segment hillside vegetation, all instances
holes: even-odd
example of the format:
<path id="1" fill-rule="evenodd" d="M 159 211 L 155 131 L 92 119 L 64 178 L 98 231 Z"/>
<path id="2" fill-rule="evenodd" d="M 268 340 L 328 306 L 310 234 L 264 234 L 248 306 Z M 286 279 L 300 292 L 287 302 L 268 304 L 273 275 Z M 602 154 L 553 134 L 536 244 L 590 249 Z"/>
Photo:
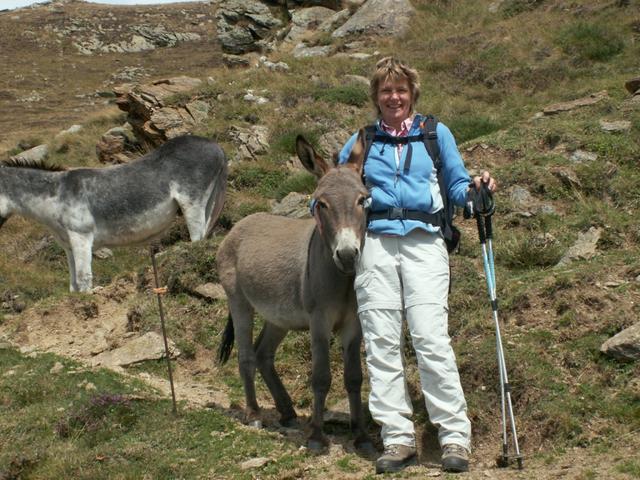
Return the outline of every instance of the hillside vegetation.
<path id="1" fill-rule="evenodd" d="M 599 352 L 602 342 L 640 320 L 640 103 L 631 101 L 624 82 L 640 75 L 640 5 L 639 1 L 553 0 L 413 0 L 416 11 L 406 38 L 369 38 L 359 51 L 373 55 L 363 60 L 343 56 L 296 58 L 280 50 L 269 54 L 270 61 L 285 61 L 290 70 L 277 73 L 259 68 L 229 69 L 204 61 L 201 51 L 168 61 L 168 71 L 156 62 L 153 77 L 183 74 L 213 80 L 188 95 L 211 104 L 210 116 L 192 132 L 216 139 L 232 160 L 238 148 L 230 132 L 230 126 L 268 125 L 270 150 L 252 161 L 232 161 L 225 208 L 213 239 L 190 245 L 181 221 L 161 243 L 160 272 L 170 292 L 164 296 L 168 333 L 183 353 L 174 363 L 178 380 L 191 379 L 225 394 L 228 404 L 207 409 L 182 403 L 180 416 L 171 418 L 169 401 L 131 375 L 164 375 L 164 364 L 152 361 L 120 373 L 89 369 L 64 357 L 19 353 L 18 340 L 54 322 L 57 335 L 66 322 L 90 322 L 91 315 L 78 315 L 97 302 L 89 295 L 69 294 L 65 254 L 41 226 L 13 217 L 0 229 L 0 327 L 8 342 L 0 341 L 0 478 L 373 478 L 373 465 L 352 451 L 347 425 L 332 421 L 328 426 L 335 446 L 326 457 L 312 457 L 304 451 L 302 434 L 278 430 L 272 408 L 266 408 L 268 430 L 256 434 L 238 421 L 244 398 L 235 361 L 221 368 L 212 362 L 227 315 L 225 300 L 207 301 L 193 293 L 196 285 L 217 281 L 215 262 L 216 247 L 232 225 L 250 212 L 266 211 L 292 191 L 312 193 L 314 178 L 290 167 L 294 140 L 300 132 L 316 144 L 328 132 L 350 133 L 374 119 L 366 86 L 344 81 L 345 75 L 369 76 L 377 57 L 395 52 L 421 72 L 422 89 L 417 111 L 435 114 L 452 129 L 471 173 L 489 169 L 499 182 L 493 226 L 497 284 L 505 352 L 525 470 L 496 470 L 494 459 L 500 452 L 500 399 L 493 324 L 474 222 L 456 220 L 464 232 L 460 252 L 452 257 L 450 328 L 475 433 L 471 472 L 460 478 L 640 478 L 640 363 L 618 361 Z M 5 111 L 5 158 L 19 151 L 19 142 L 50 144 L 50 162 L 71 166 L 98 166 L 94 147 L 104 132 L 126 120 L 112 105 L 84 105 L 63 120 L 84 123 L 82 132 L 55 138 L 62 126 L 46 108 L 38 114 L 46 128 L 27 131 Z M 151 278 L 148 251 L 145 247 L 115 248 L 113 257 L 94 261 L 94 284 L 108 288 L 98 303 L 112 301 L 133 315 L 135 332 L 159 331 L 156 299 L 150 294 Z M 305 416 L 311 403 L 309 342 L 306 333 L 290 333 L 275 361 L 298 410 Z M 407 347 L 411 389 L 420 430 L 421 463 L 398 477 L 437 476 L 437 438 L 424 410 L 411 350 Z M 334 381 L 327 405 L 338 410 L 344 401 L 339 345 L 332 345 Z M 589 259 L 565 257 L 574 243 L 590 230 L 599 236 Z M 582 98 L 604 91 L 601 101 L 555 114 L 540 113 L 549 105 Z M 111 56 L 82 58 L 90 72 Z M 270 100 L 260 105 L 242 100 L 249 90 Z M 37 9 L 20 11 L 18 22 L 29 22 L 40 15 Z M 118 283 L 132 285 L 126 295 L 108 297 Z M 609 131 L 602 126 L 615 121 L 629 122 L 622 131 Z M 32 63 L 45 62 L 49 51 L 30 52 Z M 266 458 L 264 465 L 240 468 L 250 458 Z M 267 388 L 259 382 L 260 401 L 270 406 Z M 167 9 L 171 22 L 180 22 L 180 9 Z M 64 8 L 91 10 L 94 6 L 73 3 Z M 319 34 L 316 43 L 341 42 Z M 65 376 L 49 372 L 60 361 Z M 118 17 L 132 11 L 128 8 L 112 9 Z M 204 9 L 187 3 L 181 9 Z M 80 58 L 68 52 L 63 61 Z"/>

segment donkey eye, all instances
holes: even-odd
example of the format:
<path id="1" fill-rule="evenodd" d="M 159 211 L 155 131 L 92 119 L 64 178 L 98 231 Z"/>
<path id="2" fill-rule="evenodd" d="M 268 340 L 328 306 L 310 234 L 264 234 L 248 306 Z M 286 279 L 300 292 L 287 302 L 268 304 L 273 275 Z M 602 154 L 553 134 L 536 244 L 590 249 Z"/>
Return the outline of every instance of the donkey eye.
<path id="1" fill-rule="evenodd" d="M 323 209 L 329 208 L 328 207 L 328 206 L 324 201 L 320 200 L 317 201 L 317 206 Z"/>

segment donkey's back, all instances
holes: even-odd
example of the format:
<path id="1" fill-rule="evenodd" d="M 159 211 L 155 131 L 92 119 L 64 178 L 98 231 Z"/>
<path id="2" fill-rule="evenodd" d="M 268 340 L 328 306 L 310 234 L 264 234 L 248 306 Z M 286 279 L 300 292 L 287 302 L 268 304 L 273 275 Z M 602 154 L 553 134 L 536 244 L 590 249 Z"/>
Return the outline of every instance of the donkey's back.
<path id="1" fill-rule="evenodd" d="M 309 329 L 313 311 L 321 309 L 334 314 L 324 316 L 331 330 L 339 327 L 346 311 L 355 311 L 355 300 L 353 295 L 352 278 L 339 272 L 327 250 L 321 247 L 320 238 L 314 243 L 315 223 L 312 219 L 294 219 L 262 213 L 258 213 L 247 217 L 237 223 L 222 243 L 217 255 L 218 269 L 221 282 L 232 301 L 247 303 L 265 320 L 285 330 Z"/>

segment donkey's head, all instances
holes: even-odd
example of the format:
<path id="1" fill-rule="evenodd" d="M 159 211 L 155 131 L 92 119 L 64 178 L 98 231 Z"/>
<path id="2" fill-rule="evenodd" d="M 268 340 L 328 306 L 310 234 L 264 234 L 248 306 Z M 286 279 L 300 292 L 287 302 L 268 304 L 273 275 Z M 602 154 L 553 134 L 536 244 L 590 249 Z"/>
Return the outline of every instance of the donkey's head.
<path id="1" fill-rule="evenodd" d="M 365 201 L 369 194 L 362 181 L 362 173 L 364 157 L 364 132 L 361 131 L 352 149 L 349 159 L 345 164 L 336 166 L 318 155 L 310 144 L 300 135 L 296 141 L 296 151 L 303 165 L 318 178 L 317 187 L 312 196 L 314 200 L 313 214 L 319 231 L 325 243 L 332 253 L 333 259 L 338 269 L 347 274 L 354 274 L 356 262 L 360 254 L 365 235 L 366 221 Z"/>

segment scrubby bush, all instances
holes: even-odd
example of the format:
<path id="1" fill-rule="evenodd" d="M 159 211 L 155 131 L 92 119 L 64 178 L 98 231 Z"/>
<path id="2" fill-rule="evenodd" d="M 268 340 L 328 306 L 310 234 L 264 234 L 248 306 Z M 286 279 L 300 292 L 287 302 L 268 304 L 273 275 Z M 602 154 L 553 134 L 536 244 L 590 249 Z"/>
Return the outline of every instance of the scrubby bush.
<path id="1" fill-rule="evenodd" d="M 624 44 L 620 36 L 609 27 L 605 25 L 593 23 L 580 22 L 575 24 L 570 25 L 561 31 L 558 37 L 557 41 L 564 53 L 574 56 L 579 60 L 598 61 L 607 61 L 624 50 Z"/>

